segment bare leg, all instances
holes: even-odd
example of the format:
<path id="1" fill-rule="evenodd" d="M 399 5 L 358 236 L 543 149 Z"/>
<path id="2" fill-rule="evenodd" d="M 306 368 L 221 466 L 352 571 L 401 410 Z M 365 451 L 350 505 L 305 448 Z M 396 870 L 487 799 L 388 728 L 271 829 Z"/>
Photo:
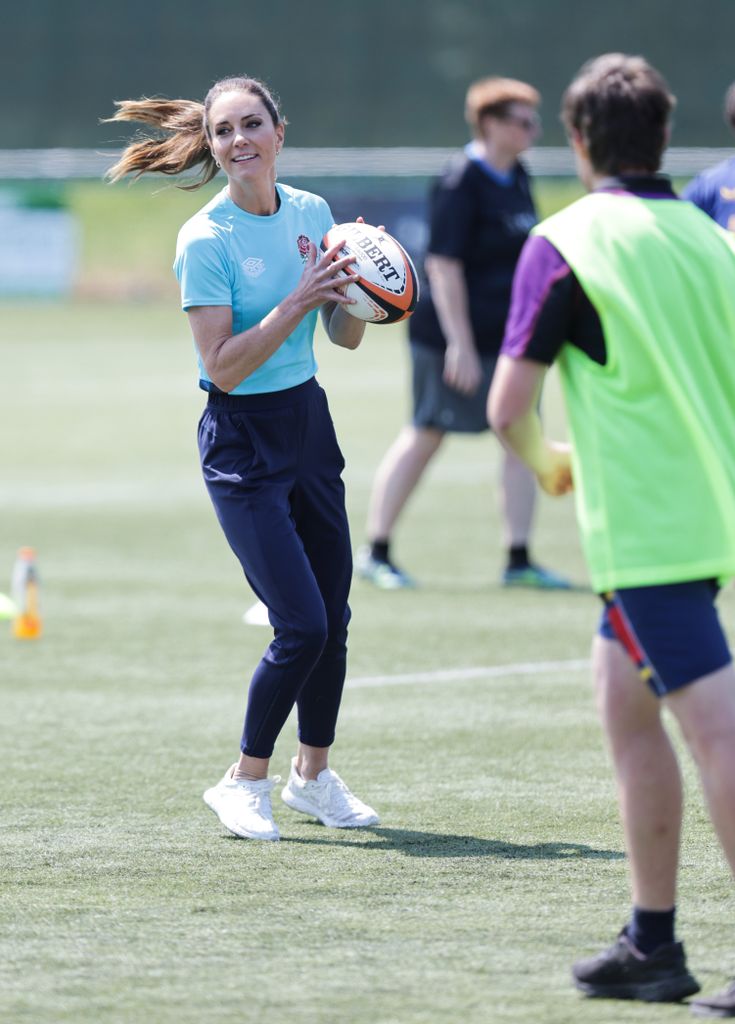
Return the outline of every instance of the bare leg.
<path id="1" fill-rule="evenodd" d="M 320 772 L 328 767 L 329 747 L 314 747 L 299 742 L 297 750 L 296 767 L 302 779 L 307 780 L 316 780 Z"/>
<path id="2" fill-rule="evenodd" d="M 500 493 L 501 512 L 504 524 L 504 539 L 507 548 L 528 544 L 534 514 L 536 497 L 536 484 L 532 472 L 512 454 L 504 449 L 501 466 Z"/>
<path id="3" fill-rule="evenodd" d="M 252 781 L 258 781 L 267 778 L 270 759 L 253 757 L 241 753 L 238 764 L 234 767 L 233 778 L 238 779 L 246 779 Z"/>
<path id="4" fill-rule="evenodd" d="M 330 755 L 330 746 L 310 746 L 300 741 L 296 753 L 296 769 L 301 777 L 307 779 L 315 779 L 319 773 L 327 768 Z"/>
<path id="5" fill-rule="evenodd" d="M 444 437 L 442 432 L 432 429 L 418 428 L 408 424 L 400 433 L 381 461 L 375 476 L 370 502 L 367 527 L 369 540 L 386 540 L 391 536 L 394 526 L 406 503 L 420 479 L 428 463 L 438 450 Z"/>
<path id="6" fill-rule="evenodd" d="M 659 911 L 670 910 L 675 904 L 677 871 L 682 810 L 681 778 L 675 754 L 661 720 L 661 704 L 640 678 L 632 662 L 619 643 L 597 636 L 594 643 L 593 654 L 599 708 L 613 758 L 618 786 L 619 803 L 629 856 L 634 904 L 640 908 Z"/>
<path id="7" fill-rule="evenodd" d="M 710 815 L 731 870 L 735 875 L 735 670 L 731 664 L 669 695 L 665 700 L 681 726 L 686 741 L 697 763 Z"/>
<path id="8" fill-rule="evenodd" d="M 680 724 L 686 741 L 696 760 L 711 818 L 732 872 L 735 874 L 735 672 L 731 664 L 670 695 L 666 701 Z M 735 982 L 731 982 L 725 990 L 713 996 L 694 1001 L 705 1016 L 735 1017 Z"/>

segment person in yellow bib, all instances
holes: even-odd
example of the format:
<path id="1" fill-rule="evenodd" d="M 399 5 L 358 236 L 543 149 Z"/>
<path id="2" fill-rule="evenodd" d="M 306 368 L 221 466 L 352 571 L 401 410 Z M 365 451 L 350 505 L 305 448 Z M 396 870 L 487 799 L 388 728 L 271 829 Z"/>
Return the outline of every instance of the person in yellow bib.
<path id="1" fill-rule="evenodd" d="M 674 928 L 682 795 L 680 769 L 661 715 L 664 707 L 672 712 L 697 763 L 710 815 L 729 865 L 735 873 L 735 670 L 714 602 L 720 585 L 735 575 L 735 239 L 690 203 L 680 200 L 659 170 L 675 101 L 661 75 L 642 58 L 609 53 L 585 64 L 564 95 L 562 115 L 588 195 L 537 226 L 520 255 L 502 350 L 488 402 L 488 417 L 501 440 L 532 469 L 544 491 L 556 496 L 575 490 L 580 532 L 593 587 L 605 603 L 592 654 L 599 705 L 615 768 L 632 883 L 632 912 L 614 944 L 595 957 L 578 961 L 572 971 L 575 985 L 588 996 L 676 1002 L 699 991 Z M 545 373 L 554 361 L 560 369 L 572 445 L 545 438 L 536 408 Z M 693 1001 L 692 1010 L 700 1016 L 735 1017 L 735 983 L 717 995 Z"/>

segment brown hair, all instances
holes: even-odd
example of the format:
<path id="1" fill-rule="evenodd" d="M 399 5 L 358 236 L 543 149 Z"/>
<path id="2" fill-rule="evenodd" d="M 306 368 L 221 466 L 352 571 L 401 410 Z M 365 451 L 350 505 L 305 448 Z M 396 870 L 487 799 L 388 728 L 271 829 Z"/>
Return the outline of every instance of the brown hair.
<path id="1" fill-rule="evenodd" d="M 676 101 L 662 75 L 642 57 L 611 52 L 591 60 L 583 66 L 563 96 L 561 117 L 567 133 L 577 132 L 587 148 L 592 166 L 598 172 L 612 174 L 634 169 L 655 172 L 659 169 L 666 144 L 669 120 Z"/>
<path id="2" fill-rule="evenodd" d="M 724 103 L 724 114 L 726 122 L 734 131 L 735 129 L 735 81 L 730 86 L 726 93 Z"/>
<path id="3" fill-rule="evenodd" d="M 488 77 L 473 82 L 468 89 L 465 102 L 465 118 L 475 134 L 478 134 L 480 122 L 483 117 L 489 115 L 502 118 L 507 112 L 510 105 L 514 103 L 522 103 L 537 107 L 541 98 L 539 92 L 532 86 L 524 82 L 508 78 L 496 77 Z"/>
<path id="4" fill-rule="evenodd" d="M 114 183 L 129 173 L 137 178 L 146 173 L 161 173 L 167 175 L 177 175 L 199 164 L 203 165 L 198 179 L 191 184 L 177 186 L 183 189 L 194 190 L 206 184 L 216 175 L 218 168 L 209 146 L 211 135 L 208 122 L 209 113 L 214 100 L 223 93 L 241 91 L 255 95 L 261 100 L 275 126 L 286 123 L 272 94 L 264 83 L 255 78 L 241 76 L 221 79 L 210 88 L 203 103 L 184 99 L 146 98 L 116 102 L 117 111 L 106 122 L 130 121 L 150 125 L 165 134 L 154 136 L 140 136 L 126 147 L 117 163 L 106 172 L 106 178 Z"/>

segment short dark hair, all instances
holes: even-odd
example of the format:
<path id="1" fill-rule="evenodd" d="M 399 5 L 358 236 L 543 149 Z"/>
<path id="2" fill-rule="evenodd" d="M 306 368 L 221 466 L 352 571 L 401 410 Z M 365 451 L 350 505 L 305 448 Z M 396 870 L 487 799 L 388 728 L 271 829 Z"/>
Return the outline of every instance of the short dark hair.
<path id="1" fill-rule="evenodd" d="M 662 75 L 642 57 L 610 52 L 587 62 L 568 87 L 563 97 L 561 117 L 568 134 L 579 133 L 588 151 L 593 168 L 600 173 L 615 174 L 632 169 L 655 172 L 659 169 L 666 144 L 669 120 L 676 101 Z"/>
<path id="2" fill-rule="evenodd" d="M 724 103 L 724 114 L 726 122 L 734 131 L 735 129 L 735 81 L 730 86 L 726 93 Z"/>

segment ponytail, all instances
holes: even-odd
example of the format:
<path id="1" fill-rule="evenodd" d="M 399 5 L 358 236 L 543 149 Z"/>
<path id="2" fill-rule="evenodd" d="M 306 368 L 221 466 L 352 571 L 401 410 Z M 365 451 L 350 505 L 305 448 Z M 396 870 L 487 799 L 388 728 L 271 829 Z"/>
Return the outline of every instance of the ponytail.
<path id="1" fill-rule="evenodd" d="M 146 98 L 116 102 L 117 112 L 104 123 L 127 121 L 139 122 L 151 126 L 165 134 L 161 136 L 141 136 L 125 148 L 118 162 L 107 171 L 105 177 L 112 183 L 131 173 L 136 179 L 145 173 L 159 173 L 174 176 L 199 164 L 203 165 L 198 178 L 191 184 L 177 186 L 186 190 L 195 190 L 208 183 L 216 175 L 218 168 L 210 149 L 207 119 L 212 104 L 217 97 L 225 92 L 240 91 L 257 96 L 263 103 L 274 125 L 287 123 L 280 111 L 277 101 L 263 82 L 248 76 L 222 78 L 211 87 L 203 103 L 186 100 L 169 100 L 161 98 Z"/>
<path id="2" fill-rule="evenodd" d="M 137 178 L 146 173 L 158 173 L 174 176 L 198 165 L 203 165 L 198 178 L 191 184 L 177 186 L 186 190 L 195 190 L 208 183 L 216 174 L 218 169 L 210 150 L 204 124 L 204 104 L 195 101 L 144 98 L 116 102 L 117 112 L 105 123 L 129 121 L 150 125 L 165 134 L 160 137 L 140 136 L 126 147 L 117 163 L 107 171 L 105 177 L 112 183 L 129 174 Z"/>

